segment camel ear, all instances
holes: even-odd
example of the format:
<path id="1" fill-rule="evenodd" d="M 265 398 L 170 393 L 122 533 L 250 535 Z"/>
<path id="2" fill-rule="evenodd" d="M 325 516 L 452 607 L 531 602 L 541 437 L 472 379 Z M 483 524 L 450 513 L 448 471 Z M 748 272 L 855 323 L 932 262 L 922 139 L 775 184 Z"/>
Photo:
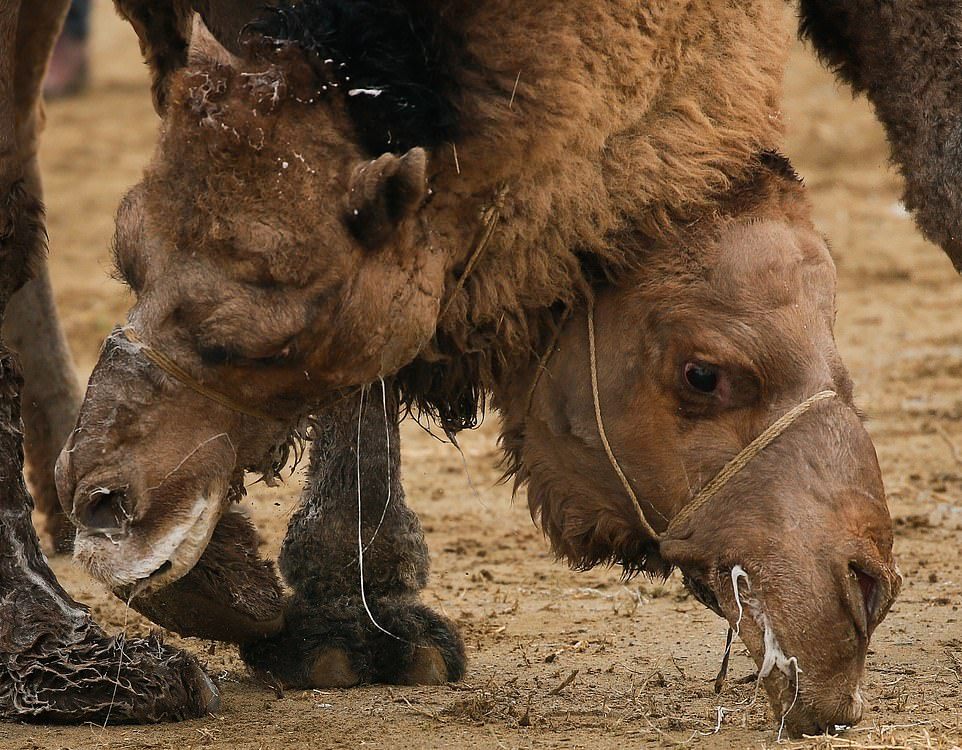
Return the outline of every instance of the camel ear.
<path id="1" fill-rule="evenodd" d="M 196 64 L 206 62 L 210 62 L 237 69 L 240 65 L 240 60 L 223 46 L 213 35 L 199 14 L 195 14 L 193 19 L 188 56 L 189 64 Z"/>
<path id="2" fill-rule="evenodd" d="M 404 220 L 415 213 L 427 196 L 427 155 L 423 148 L 413 148 L 401 157 L 389 153 L 356 167 L 351 177 L 347 205 L 347 223 L 351 231 L 360 242 L 370 248 L 376 248 L 389 239 Z"/>

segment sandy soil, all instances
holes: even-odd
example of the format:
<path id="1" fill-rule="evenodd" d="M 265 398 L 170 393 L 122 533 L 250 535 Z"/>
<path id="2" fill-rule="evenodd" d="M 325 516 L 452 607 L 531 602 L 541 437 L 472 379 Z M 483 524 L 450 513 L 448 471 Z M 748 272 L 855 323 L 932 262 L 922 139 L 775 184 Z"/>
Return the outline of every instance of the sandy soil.
<path id="1" fill-rule="evenodd" d="M 612 570 L 577 575 L 554 563 L 523 502 L 497 483 L 494 417 L 481 430 L 463 437 L 467 470 L 457 454 L 413 427 L 405 430 L 404 460 L 409 500 L 422 516 L 433 554 L 434 576 L 425 600 L 459 622 L 468 644 L 470 669 L 462 684 L 437 688 L 370 687 L 351 691 L 293 692 L 280 696 L 247 675 L 234 649 L 189 639 L 181 645 L 203 656 L 223 689 L 223 714 L 205 721 L 149 728 L 56 728 L 0 725 L 1 748 L 236 748 L 390 746 L 397 750 L 431 747 L 612 747 L 689 744 L 707 748 L 766 747 L 776 739 L 766 702 L 732 715 L 714 735 L 716 705 L 734 706 L 750 697 L 751 686 L 729 686 L 719 700 L 710 687 L 723 651 L 725 624 L 686 596 L 676 577 L 664 585 L 641 580 L 624 585 Z M 794 53 L 788 80 L 789 152 L 810 186 L 820 227 L 832 239 L 840 277 L 838 337 L 880 454 L 897 528 L 897 554 L 906 580 L 902 596 L 874 638 L 864 691 L 872 705 L 861 726 L 837 738 L 812 738 L 804 747 L 951 747 L 962 743 L 962 626 L 958 609 L 962 596 L 959 544 L 962 535 L 945 509 L 959 508 L 962 475 L 962 285 L 939 250 L 923 241 L 899 203 L 899 178 L 888 166 L 884 138 L 864 102 L 853 102 L 800 46 Z M 49 211 L 53 277 L 72 346 L 84 374 L 89 373 L 103 337 L 129 304 L 125 291 L 109 277 L 108 247 L 114 209 L 124 188 L 137 180 L 157 129 L 133 35 L 100 0 L 95 21 L 92 90 L 80 99 L 51 105 L 43 155 Z M 276 548 L 298 495 L 297 477 L 281 490 L 253 489 L 249 502 L 271 548 Z M 64 584 L 114 632 L 124 625 L 123 607 L 64 559 L 53 563 Z M 751 661 L 739 651 L 730 673 L 736 678 L 752 673 Z M 129 632 L 146 632 L 150 626 L 131 614 Z"/>

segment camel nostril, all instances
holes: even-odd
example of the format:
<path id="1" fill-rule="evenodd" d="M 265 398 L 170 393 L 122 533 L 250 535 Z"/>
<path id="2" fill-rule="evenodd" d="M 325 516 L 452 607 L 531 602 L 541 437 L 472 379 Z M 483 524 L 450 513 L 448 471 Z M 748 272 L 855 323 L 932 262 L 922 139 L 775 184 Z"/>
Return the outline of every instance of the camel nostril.
<path id="1" fill-rule="evenodd" d="M 880 602 L 880 588 L 878 580 L 872 575 L 854 563 L 850 563 L 849 568 L 857 583 L 864 603 L 867 620 L 869 628 L 873 627 L 877 620 Z"/>
<path id="2" fill-rule="evenodd" d="M 125 507 L 126 493 L 122 490 L 111 490 L 104 488 L 97 488 L 88 493 L 85 501 L 75 505 L 74 515 L 78 523 L 85 531 L 97 533 L 113 533 L 122 532 L 129 517 Z"/>

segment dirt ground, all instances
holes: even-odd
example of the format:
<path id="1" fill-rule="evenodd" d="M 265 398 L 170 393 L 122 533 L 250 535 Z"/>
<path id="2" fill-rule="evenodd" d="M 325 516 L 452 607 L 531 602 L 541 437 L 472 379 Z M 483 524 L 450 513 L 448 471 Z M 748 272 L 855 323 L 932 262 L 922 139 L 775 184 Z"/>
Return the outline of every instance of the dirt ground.
<path id="1" fill-rule="evenodd" d="M 719 699 L 710 689 L 724 646 L 725 624 L 687 596 L 675 576 L 664 585 L 637 579 L 624 586 L 615 571 L 570 572 L 554 561 L 519 497 L 497 482 L 496 418 L 492 415 L 482 429 L 463 438 L 466 460 L 409 424 L 404 429 L 404 463 L 409 501 L 421 513 L 433 554 L 433 579 L 425 600 L 459 622 L 467 642 L 471 666 L 462 684 L 435 688 L 370 687 L 348 691 L 290 692 L 282 697 L 249 676 L 231 647 L 171 638 L 204 658 L 221 685 L 224 709 L 217 718 L 171 726 L 140 728 L 55 728 L 0 725 L 0 748 L 111 748 L 150 749 L 384 746 L 400 750 L 433 747 L 549 748 L 689 745 L 712 749 L 774 746 L 777 739 L 765 700 L 727 718 L 715 734 L 716 705 L 731 707 L 750 698 L 751 686 L 729 686 Z M 871 704 L 862 725 L 835 738 L 812 738 L 803 747 L 950 747 L 962 744 L 962 573 L 959 550 L 962 523 L 962 284 L 938 249 L 923 241 L 899 202 L 900 179 L 888 165 L 885 141 L 865 102 L 854 102 L 801 46 L 794 51 L 788 82 L 789 153 L 810 187 L 820 227 L 832 240 L 840 278 L 838 337 L 880 455 L 896 525 L 897 554 L 905 579 L 902 596 L 873 640 L 864 691 Z M 136 181 L 152 147 L 156 126 L 134 37 L 100 0 L 94 24 L 93 88 L 82 98 L 51 105 L 43 150 L 54 282 L 71 343 L 84 376 L 90 371 L 103 337 L 124 312 L 129 300 L 121 286 L 109 278 L 108 246 L 114 209 L 123 190 Z M 248 502 L 271 548 L 277 547 L 298 495 L 297 477 L 280 490 L 252 489 Z M 123 627 L 124 608 L 64 558 L 53 563 L 63 583 L 114 633 Z M 735 679 L 752 673 L 750 660 L 739 650 L 730 673 Z M 144 633 L 150 626 L 131 613 L 129 632 Z"/>

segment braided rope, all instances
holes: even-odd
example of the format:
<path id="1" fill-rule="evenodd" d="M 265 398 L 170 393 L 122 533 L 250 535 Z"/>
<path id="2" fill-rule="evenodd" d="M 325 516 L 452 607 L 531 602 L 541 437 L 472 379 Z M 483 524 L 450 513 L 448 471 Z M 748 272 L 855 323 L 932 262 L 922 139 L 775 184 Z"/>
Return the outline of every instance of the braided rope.
<path id="1" fill-rule="evenodd" d="M 124 327 L 120 331 L 130 342 L 139 346 L 141 352 L 151 363 L 176 380 L 202 396 L 233 411 L 265 421 L 279 421 L 276 416 L 254 409 L 238 402 L 225 394 L 202 383 L 195 378 L 169 356 L 155 349 L 142 340 L 132 328 Z"/>
<path id="2" fill-rule="evenodd" d="M 735 476 L 766 448 L 818 403 L 836 397 L 837 393 L 832 390 L 823 390 L 811 396 L 781 416 L 753 440 L 733 458 L 705 485 L 695 495 L 669 523 L 666 534 L 688 519 L 706 504 Z M 589 297 L 587 308 L 587 323 L 592 396 L 597 429 L 609 462 L 622 484 L 633 505 L 643 530 L 655 541 L 661 541 L 663 536 L 655 531 L 647 519 L 637 496 L 614 454 L 607 436 L 601 410 L 597 368 L 597 357 L 594 318 L 594 299 Z"/>
<path id="3" fill-rule="evenodd" d="M 660 536 L 649 523 L 637 497 L 631 485 L 613 452 L 607 436 L 602 415 L 600 401 L 600 394 L 598 385 L 597 360 L 594 321 L 594 298 L 589 297 L 587 318 L 591 382 L 594 410 L 597 429 L 610 464 L 619 478 L 636 511 L 640 524 L 653 540 L 659 540 Z"/>
<path id="4" fill-rule="evenodd" d="M 824 390 L 813 395 L 793 408 L 773 423 L 724 466 L 715 477 L 702 488 L 686 506 L 672 519 L 669 530 L 689 519 L 727 484 L 735 476 L 743 469 L 759 454 L 818 403 L 836 397 L 836 392 L 832 390 Z"/>

